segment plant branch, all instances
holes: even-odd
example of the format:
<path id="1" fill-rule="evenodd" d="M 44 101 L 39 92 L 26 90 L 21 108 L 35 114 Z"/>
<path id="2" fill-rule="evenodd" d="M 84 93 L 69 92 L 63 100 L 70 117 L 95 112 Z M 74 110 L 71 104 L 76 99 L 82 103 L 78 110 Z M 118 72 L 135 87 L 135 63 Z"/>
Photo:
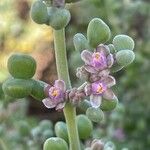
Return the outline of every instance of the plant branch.
<path id="1" fill-rule="evenodd" d="M 64 29 L 60 30 L 54 30 L 54 40 L 55 50 L 56 64 L 57 68 L 58 78 L 64 80 L 68 89 L 72 88 L 71 87 L 70 79 L 69 76 L 67 60 L 66 53 L 65 35 L 65 33 Z M 80 150 L 80 145 L 79 138 L 76 121 L 76 108 L 74 107 L 68 102 L 65 107 L 64 109 L 64 113 L 66 121 L 68 131 L 70 146 L 70 150 Z"/>

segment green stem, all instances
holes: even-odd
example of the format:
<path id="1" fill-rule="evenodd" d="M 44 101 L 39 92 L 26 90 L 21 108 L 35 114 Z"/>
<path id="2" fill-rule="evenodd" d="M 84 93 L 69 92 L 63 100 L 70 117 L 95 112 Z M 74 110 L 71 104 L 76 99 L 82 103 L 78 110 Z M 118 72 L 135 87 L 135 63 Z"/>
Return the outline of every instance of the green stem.
<path id="1" fill-rule="evenodd" d="M 0 139 L 0 146 L 2 149 L 3 150 L 8 150 L 8 147 L 7 149 L 6 145 L 2 139 Z"/>
<path id="2" fill-rule="evenodd" d="M 56 64 L 58 76 L 58 78 L 64 80 L 68 89 L 72 87 L 71 86 L 68 69 L 67 59 L 66 52 L 65 35 L 65 30 L 63 29 L 61 30 L 54 30 L 54 42 L 55 50 Z M 64 113 L 67 125 L 68 132 L 70 145 L 70 150 L 80 150 L 80 145 L 79 138 L 76 121 L 76 111 L 75 107 L 74 107 L 69 103 L 67 103 L 64 109 Z"/>

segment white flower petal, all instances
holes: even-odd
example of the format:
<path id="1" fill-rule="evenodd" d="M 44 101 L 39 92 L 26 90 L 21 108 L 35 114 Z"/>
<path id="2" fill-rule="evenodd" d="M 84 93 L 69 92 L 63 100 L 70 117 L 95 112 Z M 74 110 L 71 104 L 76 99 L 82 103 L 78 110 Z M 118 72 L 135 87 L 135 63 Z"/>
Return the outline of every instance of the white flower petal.
<path id="1" fill-rule="evenodd" d="M 111 54 L 110 53 L 107 57 L 107 63 L 109 69 L 112 65 L 113 65 L 114 61 L 113 55 Z"/>
<path id="2" fill-rule="evenodd" d="M 53 102 L 50 98 L 46 98 L 42 100 L 43 104 L 48 108 L 53 108 L 57 105 L 54 103 Z"/>
<path id="3" fill-rule="evenodd" d="M 97 71 L 94 67 L 87 65 L 84 66 L 84 67 L 87 72 L 93 73 L 97 73 Z"/>
<path id="4" fill-rule="evenodd" d="M 65 92 L 66 88 L 65 82 L 62 80 L 56 80 L 54 86 L 59 88 L 63 91 Z"/>
<path id="5" fill-rule="evenodd" d="M 103 94 L 104 99 L 111 100 L 115 98 L 116 97 L 112 90 L 111 89 L 107 89 Z"/>
<path id="6" fill-rule="evenodd" d="M 56 110 L 60 110 L 64 108 L 66 103 L 64 102 L 65 103 L 60 103 L 56 106 Z"/>
<path id="7" fill-rule="evenodd" d="M 105 83 L 108 88 L 109 88 L 115 85 L 116 83 L 116 81 L 114 77 L 110 75 L 107 76 L 102 78 L 102 82 L 104 82 L 104 85 Z"/>
<path id="8" fill-rule="evenodd" d="M 91 95 L 90 98 L 90 102 L 92 106 L 92 107 L 96 108 L 100 107 L 102 99 L 102 97 L 97 95 Z"/>
<path id="9" fill-rule="evenodd" d="M 81 59 L 86 63 L 84 64 L 90 65 L 92 60 L 92 53 L 87 50 L 83 50 L 85 51 L 82 51 L 81 55 Z"/>

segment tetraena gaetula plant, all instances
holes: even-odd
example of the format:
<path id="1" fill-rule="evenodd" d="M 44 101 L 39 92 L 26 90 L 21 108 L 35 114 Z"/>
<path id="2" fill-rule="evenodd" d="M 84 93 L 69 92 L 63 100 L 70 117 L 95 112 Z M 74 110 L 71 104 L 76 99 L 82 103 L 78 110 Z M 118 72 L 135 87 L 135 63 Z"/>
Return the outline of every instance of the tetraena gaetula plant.
<path id="1" fill-rule="evenodd" d="M 87 38 L 81 33 L 76 34 L 73 39 L 75 50 L 81 53 L 81 58 L 85 64 L 77 69 L 76 76 L 84 82 L 80 87 L 71 87 L 68 71 L 68 67 L 66 55 L 65 32 L 65 28 L 68 24 L 71 18 L 70 12 L 65 8 L 65 0 L 35 0 L 32 5 L 31 10 L 31 17 L 34 22 L 51 26 L 53 28 L 56 63 L 58 75 L 58 80 L 55 81 L 53 85 L 49 85 L 46 83 L 32 79 L 35 73 L 36 67 L 36 62 L 32 57 L 24 54 L 13 54 L 8 60 L 8 70 L 12 77 L 9 78 L 3 85 L 3 90 L 6 95 L 15 98 L 22 98 L 29 95 L 42 102 L 48 108 L 54 108 L 57 110 L 63 110 L 65 115 L 66 123 L 62 122 L 56 123 L 55 128 L 56 137 L 50 138 L 45 141 L 43 148 L 45 150 L 80 150 L 80 139 L 86 139 L 90 137 L 93 127 L 92 122 L 100 122 L 104 117 L 104 111 L 112 111 L 117 105 L 118 101 L 117 97 L 112 90 L 112 86 L 116 85 L 116 80 L 111 74 L 120 70 L 133 62 L 135 55 L 133 51 L 134 47 L 134 42 L 131 37 L 124 35 L 115 35 L 111 44 L 107 44 L 110 38 L 111 34 L 109 26 L 99 18 L 92 19 L 89 24 L 87 30 Z M 107 148 L 102 141 L 95 139 L 87 150 L 105 149 L 109 149 L 108 145 Z M 76 117 L 76 107 L 84 108 L 86 115 L 80 115 Z M 76 2 L 71 0 L 66 2 Z"/>

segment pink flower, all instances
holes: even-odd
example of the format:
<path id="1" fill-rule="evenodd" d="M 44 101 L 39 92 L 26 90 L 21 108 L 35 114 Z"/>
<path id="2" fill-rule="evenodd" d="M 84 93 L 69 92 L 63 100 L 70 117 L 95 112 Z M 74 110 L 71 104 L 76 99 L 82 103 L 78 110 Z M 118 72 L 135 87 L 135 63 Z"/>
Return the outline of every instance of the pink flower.
<path id="1" fill-rule="evenodd" d="M 66 87 L 64 81 L 60 80 L 56 80 L 54 86 L 47 85 L 49 86 L 45 87 L 45 92 L 47 96 L 48 97 L 42 100 L 42 101 L 44 105 L 48 108 L 52 108 L 56 107 L 56 110 L 64 108 L 65 104 L 65 95 Z"/>
<path id="2" fill-rule="evenodd" d="M 87 50 L 85 50 L 81 53 L 81 57 L 82 59 L 85 63 L 84 68 L 85 68 L 87 72 L 92 73 L 97 73 L 101 71 L 109 68 L 113 65 L 114 61 L 113 56 L 111 53 L 110 55 L 109 48 L 105 45 L 100 44 L 96 49 L 94 53 L 91 52 Z"/>
<path id="3" fill-rule="evenodd" d="M 85 88 L 85 92 L 87 96 L 90 96 L 90 102 L 93 108 L 94 107 L 96 108 L 100 107 L 102 100 L 102 98 L 106 99 L 111 100 L 117 97 L 115 95 L 113 92 L 110 88 L 114 85 L 116 84 L 115 78 L 109 75 L 105 77 L 100 78 L 102 79 L 100 80 L 87 85 Z"/>

